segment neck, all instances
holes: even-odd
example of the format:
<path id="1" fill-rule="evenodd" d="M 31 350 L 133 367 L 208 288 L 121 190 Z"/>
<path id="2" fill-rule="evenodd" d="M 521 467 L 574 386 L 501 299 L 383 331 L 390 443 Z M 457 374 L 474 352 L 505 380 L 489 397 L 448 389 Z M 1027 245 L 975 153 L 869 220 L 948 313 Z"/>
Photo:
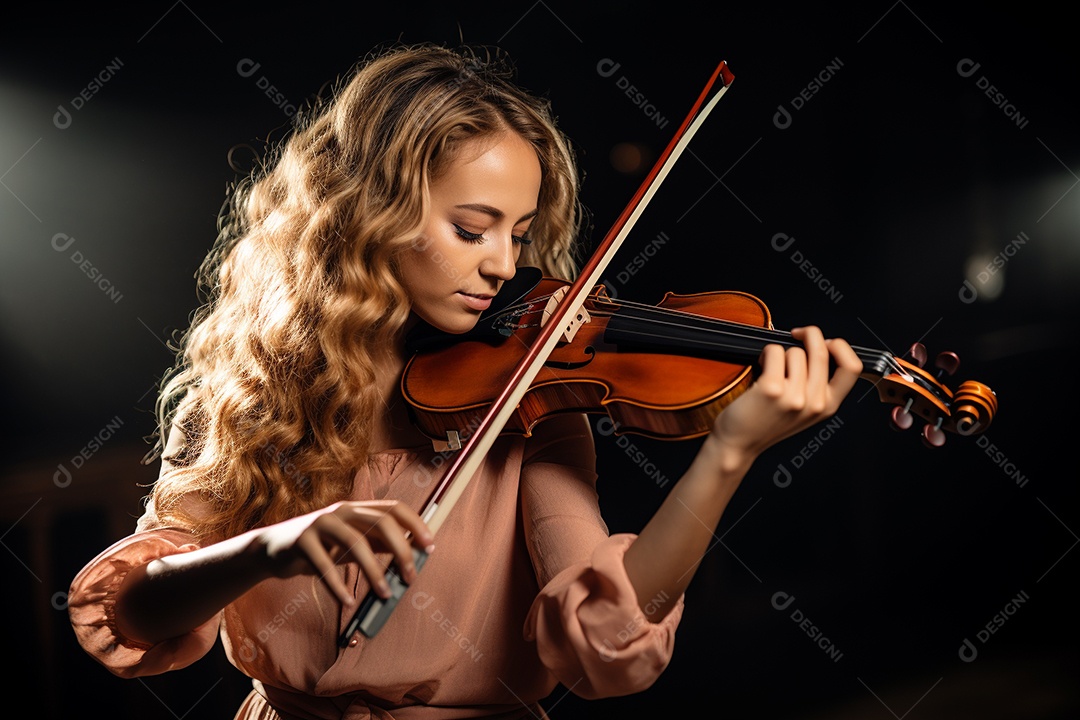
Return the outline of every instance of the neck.
<path id="1" fill-rule="evenodd" d="M 793 337 L 790 332 L 729 321 L 646 305 L 620 304 L 612 303 L 613 312 L 608 321 L 604 337 L 605 341 L 623 348 L 632 348 L 638 351 L 669 352 L 673 350 L 724 361 L 751 364 L 757 362 L 764 347 L 769 344 L 776 344 L 786 347 L 801 347 L 802 343 Z M 852 346 L 865 365 L 864 377 L 872 378 L 899 370 L 894 356 L 885 350 Z"/>

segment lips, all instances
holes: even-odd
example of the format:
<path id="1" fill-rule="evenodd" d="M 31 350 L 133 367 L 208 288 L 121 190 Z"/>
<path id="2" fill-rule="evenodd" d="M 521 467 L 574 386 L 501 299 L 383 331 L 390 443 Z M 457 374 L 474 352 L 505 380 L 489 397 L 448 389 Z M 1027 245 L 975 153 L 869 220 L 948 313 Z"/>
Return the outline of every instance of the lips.
<path id="1" fill-rule="evenodd" d="M 472 310 L 481 311 L 487 310 L 491 304 L 492 300 L 494 296 L 487 294 L 472 294 L 459 291 L 457 294 L 463 299 L 466 306 Z"/>

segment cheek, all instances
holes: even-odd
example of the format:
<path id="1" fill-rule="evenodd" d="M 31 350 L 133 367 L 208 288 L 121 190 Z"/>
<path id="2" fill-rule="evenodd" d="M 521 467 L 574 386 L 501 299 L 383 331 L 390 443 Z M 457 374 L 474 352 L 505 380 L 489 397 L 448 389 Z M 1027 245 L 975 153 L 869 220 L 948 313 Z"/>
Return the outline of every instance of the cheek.
<path id="1" fill-rule="evenodd" d="M 430 275 L 430 264 L 426 252 L 419 249 L 422 245 L 415 248 L 410 248 L 402 255 L 398 265 L 401 282 L 406 291 L 411 297 L 415 297 L 425 284 L 425 278 Z"/>
<path id="2" fill-rule="evenodd" d="M 443 243 L 419 241 L 415 247 L 407 251 L 401 262 L 402 277 L 407 291 L 414 300 L 426 296 L 443 295 L 462 275 L 459 258 L 455 258 Z"/>

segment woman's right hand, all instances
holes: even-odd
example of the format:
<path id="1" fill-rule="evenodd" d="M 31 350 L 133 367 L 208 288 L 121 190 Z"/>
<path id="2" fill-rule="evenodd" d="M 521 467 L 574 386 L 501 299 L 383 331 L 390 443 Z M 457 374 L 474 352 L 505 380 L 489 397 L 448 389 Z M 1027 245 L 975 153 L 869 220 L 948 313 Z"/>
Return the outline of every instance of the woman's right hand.
<path id="1" fill-rule="evenodd" d="M 391 552 L 406 584 L 415 580 L 416 572 L 411 545 L 429 552 L 433 549 L 434 536 L 420 517 L 413 509 L 397 501 L 343 501 L 317 511 L 281 522 L 258 530 L 255 544 L 270 562 L 269 570 L 274 577 L 285 578 L 303 574 L 317 575 L 346 606 L 356 601 L 334 566 L 344 562 L 355 561 L 375 592 L 382 597 L 389 597 L 390 591 L 384 576 L 385 569 L 374 554 L 381 552 Z"/>

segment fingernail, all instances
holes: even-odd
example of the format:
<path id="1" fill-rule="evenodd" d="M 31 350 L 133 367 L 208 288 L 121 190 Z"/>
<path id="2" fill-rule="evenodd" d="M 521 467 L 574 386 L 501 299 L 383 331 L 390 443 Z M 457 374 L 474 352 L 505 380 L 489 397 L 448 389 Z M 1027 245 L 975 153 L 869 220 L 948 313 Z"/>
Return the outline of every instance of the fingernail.
<path id="1" fill-rule="evenodd" d="M 434 542 L 425 547 L 425 552 L 430 554 L 435 548 Z"/>

